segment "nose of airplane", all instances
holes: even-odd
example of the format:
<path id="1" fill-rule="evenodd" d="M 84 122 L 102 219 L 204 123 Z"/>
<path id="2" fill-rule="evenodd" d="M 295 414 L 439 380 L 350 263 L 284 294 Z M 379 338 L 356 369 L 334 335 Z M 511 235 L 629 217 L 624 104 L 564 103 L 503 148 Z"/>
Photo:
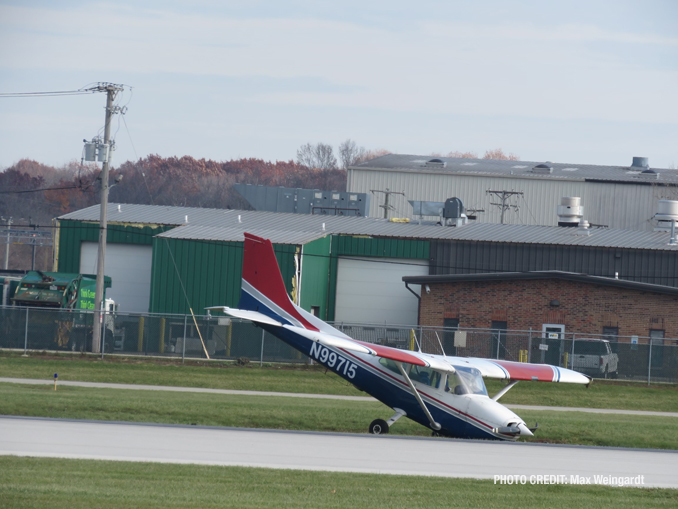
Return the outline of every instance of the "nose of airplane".
<path id="1" fill-rule="evenodd" d="M 518 427 L 520 431 L 520 436 L 534 436 L 530 429 L 522 422 L 518 424 Z"/>

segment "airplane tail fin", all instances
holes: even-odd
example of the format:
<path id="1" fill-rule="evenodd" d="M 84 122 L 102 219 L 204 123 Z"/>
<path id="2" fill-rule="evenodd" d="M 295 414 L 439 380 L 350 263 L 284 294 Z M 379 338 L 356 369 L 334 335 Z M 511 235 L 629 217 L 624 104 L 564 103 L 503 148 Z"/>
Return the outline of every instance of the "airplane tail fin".
<path id="1" fill-rule="evenodd" d="M 287 293 L 271 241 L 244 232 L 245 237 L 241 293 L 238 309 L 246 311 L 260 313 L 273 321 L 298 327 L 312 331 L 321 331 L 335 336 L 347 338 L 348 336 L 327 324 L 315 316 L 293 303 Z M 253 320 L 268 323 L 262 320 Z"/>
<path id="2" fill-rule="evenodd" d="M 238 308 L 243 310 L 256 311 L 282 323 L 298 326 L 308 329 L 317 330 L 304 316 L 305 312 L 293 303 L 288 295 L 275 255 L 272 244 L 269 240 L 245 233 L 245 237 L 241 294 Z"/>

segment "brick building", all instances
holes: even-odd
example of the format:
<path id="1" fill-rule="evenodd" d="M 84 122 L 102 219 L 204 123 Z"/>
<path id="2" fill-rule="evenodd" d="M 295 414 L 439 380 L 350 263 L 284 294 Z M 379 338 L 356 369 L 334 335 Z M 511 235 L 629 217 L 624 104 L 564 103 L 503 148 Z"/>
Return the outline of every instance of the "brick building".
<path id="1" fill-rule="evenodd" d="M 425 326 L 469 328 L 550 332 L 573 332 L 595 336 L 626 336 L 678 338 L 678 288 L 624 280 L 556 271 L 521 273 L 462 274 L 452 275 L 403 277 L 405 283 L 422 285 L 419 315 L 419 324 Z"/>
<path id="2" fill-rule="evenodd" d="M 649 369 L 658 380 L 675 381 L 678 376 L 678 339 L 678 323 L 678 288 L 632 281 L 556 271 L 538 272 L 441 275 L 403 277 L 406 284 L 421 285 L 419 325 L 449 328 L 440 338 L 446 354 L 520 360 L 519 352 L 524 352 L 528 360 L 564 366 L 568 362 L 565 353 L 572 350 L 571 338 L 605 338 L 618 343 L 612 347 L 619 357 L 618 375 L 631 379 L 646 379 Z M 458 341 L 461 333 L 463 342 Z"/>

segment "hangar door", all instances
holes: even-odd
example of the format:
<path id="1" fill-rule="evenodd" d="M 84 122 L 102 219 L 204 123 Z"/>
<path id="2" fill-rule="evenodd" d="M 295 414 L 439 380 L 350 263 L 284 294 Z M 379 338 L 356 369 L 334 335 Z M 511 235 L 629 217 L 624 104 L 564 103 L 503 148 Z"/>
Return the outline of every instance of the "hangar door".
<path id="1" fill-rule="evenodd" d="M 104 269 L 105 275 L 112 277 L 112 287 L 106 292 L 106 296 L 115 300 L 119 305 L 119 312 L 147 313 L 149 308 L 152 259 L 152 246 L 148 245 L 107 243 Z M 96 274 L 98 244 L 94 242 L 81 242 L 80 273 Z"/>
<path id="2" fill-rule="evenodd" d="M 428 260 L 358 257 L 350 258 L 339 258 L 338 265 L 335 317 L 337 322 L 401 325 L 416 325 L 418 316 L 418 299 L 405 287 L 402 276 L 417 276 L 430 274 Z M 410 287 L 418 292 L 420 288 L 416 285 Z"/>

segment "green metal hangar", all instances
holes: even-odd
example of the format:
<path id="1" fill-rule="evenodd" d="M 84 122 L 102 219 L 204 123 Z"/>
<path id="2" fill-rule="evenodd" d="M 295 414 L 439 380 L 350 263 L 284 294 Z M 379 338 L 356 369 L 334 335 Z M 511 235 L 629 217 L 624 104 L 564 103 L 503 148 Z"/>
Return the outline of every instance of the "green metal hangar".
<path id="1" fill-rule="evenodd" d="M 119 304 L 120 313 L 188 313 L 190 307 L 198 314 L 206 307 L 216 305 L 236 306 L 239 299 L 243 251 L 244 232 L 270 239 L 273 243 L 286 286 L 302 306 L 325 320 L 349 323 L 394 324 L 412 325 L 417 323 L 418 300 L 402 283 L 403 276 L 423 276 L 429 274 L 429 241 L 437 237 L 446 229 L 436 226 L 405 224 L 370 218 L 123 204 L 112 203 L 108 208 L 108 227 L 105 272 L 114 282 L 108 294 Z M 55 271 L 95 273 L 100 211 L 98 205 L 58 217 L 56 224 Z"/>

